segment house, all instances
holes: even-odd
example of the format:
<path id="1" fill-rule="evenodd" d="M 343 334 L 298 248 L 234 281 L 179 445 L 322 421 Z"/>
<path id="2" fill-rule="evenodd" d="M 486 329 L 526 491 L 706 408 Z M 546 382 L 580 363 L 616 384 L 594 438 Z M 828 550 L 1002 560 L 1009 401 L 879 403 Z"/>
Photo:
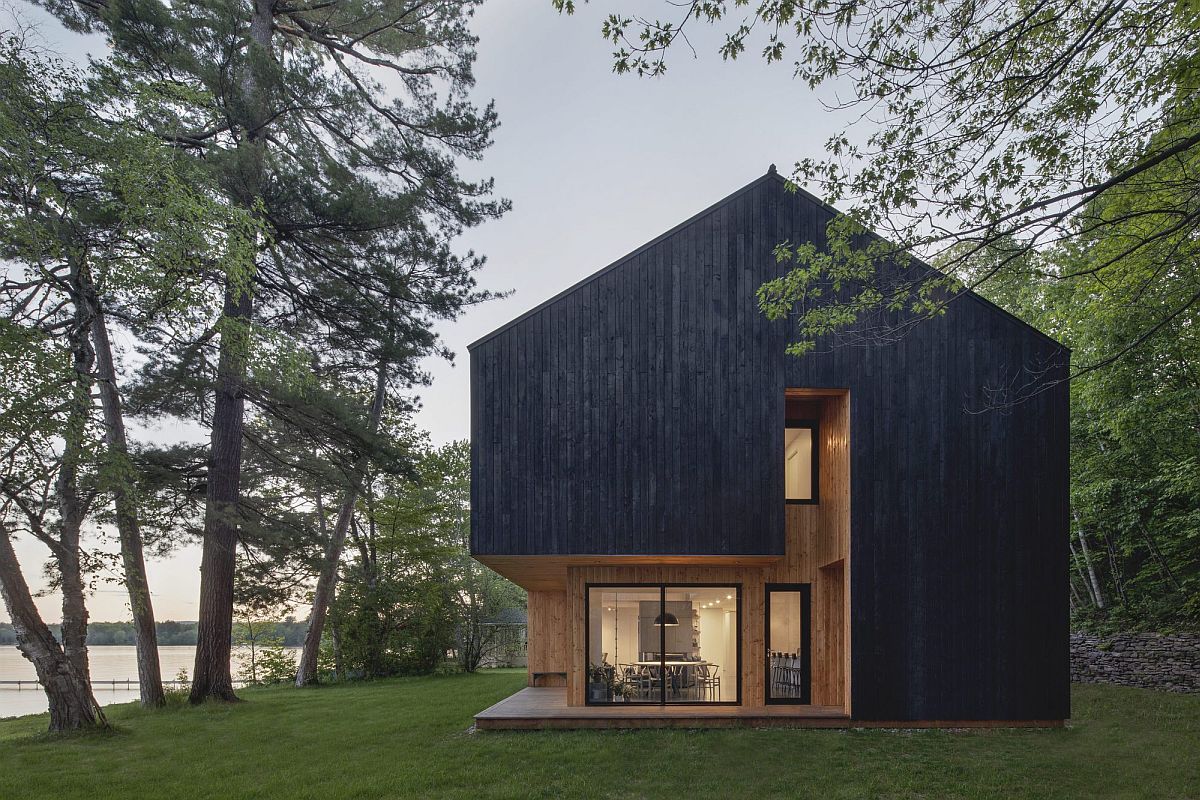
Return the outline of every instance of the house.
<path id="1" fill-rule="evenodd" d="M 760 314 L 754 291 L 783 270 L 771 254 L 779 242 L 821 241 L 834 211 L 804 191 L 790 191 L 774 169 L 709 208 L 471 345 L 472 554 L 528 590 L 528 687 L 476 717 L 480 728 L 678 725 L 1057 725 L 1069 716 L 1068 598 L 1068 351 L 1056 342 L 976 295 L 966 295 L 887 346 L 822 348 L 799 357 L 784 353 L 794 327 Z M 991 409 L 977 404 L 982 393 L 1035 373 L 1042 385 L 1022 402 Z"/>

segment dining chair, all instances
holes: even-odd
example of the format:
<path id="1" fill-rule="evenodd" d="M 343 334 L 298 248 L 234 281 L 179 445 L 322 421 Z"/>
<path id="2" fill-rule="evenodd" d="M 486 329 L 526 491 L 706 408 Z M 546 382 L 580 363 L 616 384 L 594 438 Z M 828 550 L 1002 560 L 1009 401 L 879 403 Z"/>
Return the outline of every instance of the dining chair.
<path id="1" fill-rule="evenodd" d="M 720 666 L 716 665 L 703 664 L 698 666 L 697 687 L 697 697 L 703 696 L 707 699 L 719 701 L 721 693 L 721 680 L 719 674 Z"/>

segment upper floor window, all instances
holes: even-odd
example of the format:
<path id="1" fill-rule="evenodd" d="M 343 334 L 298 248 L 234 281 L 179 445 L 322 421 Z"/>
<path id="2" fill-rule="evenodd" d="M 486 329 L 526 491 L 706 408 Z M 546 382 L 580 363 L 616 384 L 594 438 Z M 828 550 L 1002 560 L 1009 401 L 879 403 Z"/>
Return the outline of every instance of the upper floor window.
<path id="1" fill-rule="evenodd" d="M 818 502 L 818 423 L 814 420 L 787 420 L 785 428 L 785 501 L 790 504 L 814 504 Z"/>

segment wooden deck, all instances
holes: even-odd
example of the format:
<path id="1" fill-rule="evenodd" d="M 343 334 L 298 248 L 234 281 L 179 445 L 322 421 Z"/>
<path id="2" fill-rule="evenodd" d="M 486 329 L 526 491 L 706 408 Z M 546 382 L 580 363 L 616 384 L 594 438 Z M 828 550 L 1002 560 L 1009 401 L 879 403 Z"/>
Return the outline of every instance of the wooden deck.
<path id="1" fill-rule="evenodd" d="M 839 707 L 774 705 L 763 707 L 721 705 L 613 706 L 567 706 L 565 687 L 527 687 L 476 715 L 476 728 L 483 730 L 533 729 L 630 728 L 651 728 L 766 727 L 771 726 L 841 728 L 850 727 L 850 720 Z"/>

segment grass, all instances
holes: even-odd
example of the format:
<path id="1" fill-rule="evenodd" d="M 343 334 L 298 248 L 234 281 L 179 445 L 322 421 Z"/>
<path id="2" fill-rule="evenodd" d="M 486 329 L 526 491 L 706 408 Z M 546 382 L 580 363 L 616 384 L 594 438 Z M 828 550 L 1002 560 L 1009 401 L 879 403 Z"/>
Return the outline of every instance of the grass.
<path id="1" fill-rule="evenodd" d="M 1080 686 L 1073 691 L 1074 718 L 1067 730 L 893 731 L 720 730 L 468 733 L 472 714 L 518 689 L 524 674 L 506 671 L 468 676 L 407 679 L 307 690 L 284 688 L 245 691 L 243 704 L 146 712 L 134 706 L 109 707 L 109 716 L 119 732 L 57 740 L 40 734 L 47 724 L 44 715 L 0 721 L 0 798 L 89 798 L 281 798 L 285 800 L 396 797 L 443 798 L 753 798 L 786 797 L 991 798 L 1134 797 L 1200 798 L 1200 698 L 1117 687 Z"/>

